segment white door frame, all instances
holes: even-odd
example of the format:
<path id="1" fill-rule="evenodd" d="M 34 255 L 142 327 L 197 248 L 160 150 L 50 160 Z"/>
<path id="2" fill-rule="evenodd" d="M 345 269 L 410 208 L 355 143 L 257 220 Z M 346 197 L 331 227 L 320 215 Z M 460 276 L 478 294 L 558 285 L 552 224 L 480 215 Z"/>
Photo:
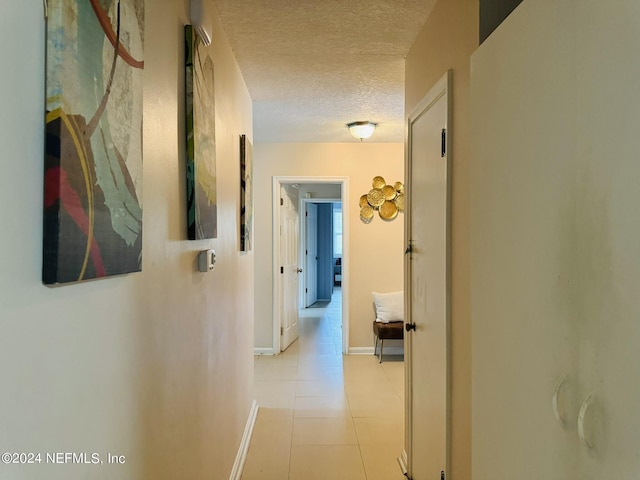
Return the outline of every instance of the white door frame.
<path id="1" fill-rule="evenodd" d="M 280 237 L 279 233 L 280 217 L 280 202 L 279 197 L 280 187 L 285 184 L 339 184 L 341 188 L 340 200 L 343 204 L 342 215 L 343 242 L 342 277 L 342 353 L 347 355 L 349 343 L 349 225 L 348 217 L 349 209 L 344 207 L 349 198 L 349 177 L 331 177 L 311 176 L 307 177 L 291 176 L 272 176 L 272 280 L 273 290 L 272 303 L 273 347 L 274 354 L 280 354 L 280 326 L 279 315 L 281 298 L 280 285 L 280 266 L 278 261 L 280 253 Z M 319 203 L 321 199 L 304 199 Z M 299 244 L 303 244 L 301 237 Z M 336 198 L 331 200 L 335 202 Z"/>
<path id="2" fill-rule="evenodd" d="M 299 202 L 300 207 L 298 211 L 304 212 L 308 203 L 320 204 L 327 203 L 342 203 L 343 201 L 341 197 L 340 199 L 334 198 L 308 198 L 300 197 Z M 306 258 L 305 251 L 307 232 L 306 225 L 305 228 L 301 228 L 299 245 L 300 249 L 300 258 L 304 260 Z M 306 304 L 306 294 L 305 290 L 307 287 L 307 272 L 303 272 L 303 281 L 300 287 L 300 304 L 301 306 Z"/>
<path id="3" fill-rule="evenodd" d="M 446 201 L 447 217 L 445 230 L 446 236 L 446 266 L 445 281 L 446 299 L 445 303 L 446 341 L 447 358 L 444 367 L 446 371 L 446 437 L 445 441 L 446 449 L 445 467 L 447 478 L 451 470 L 451 415 L 450 354 L 451 277 L 450 268 L 451 248 L 450 244 L 451 232 L 451 185 L 452 117 L 452 71 L 448 70 L 429 90 L 425 96 L 407 117 L 405 128 L 405 186 L 408 192 L 405 202 L 405 241 L 407 249 L 404 262 L 405 280 L 405 323 L 413 323 L 410 298 L 411 288 L 411 250 L 412 214 L 413 206 L 411 202 L 412 176 L 412 149 L 413 145 L 412 126 L 424 114 L 442 97 L 447 97 L 447 120 L 445 142 L 445 148 L 448 173 L 447 178 L 447 197 Z M 413 402 L 412 382 L 413 356 L 413 336 L 410 332 L 405 337 L 404 343 L 405 347 L 405 447 L 399 460 L 400 466 L 404 474 L 408 476 L 413 475 L 413 448 L 412 444 L 413 432 L 412 412 L 414 407 Z"/>

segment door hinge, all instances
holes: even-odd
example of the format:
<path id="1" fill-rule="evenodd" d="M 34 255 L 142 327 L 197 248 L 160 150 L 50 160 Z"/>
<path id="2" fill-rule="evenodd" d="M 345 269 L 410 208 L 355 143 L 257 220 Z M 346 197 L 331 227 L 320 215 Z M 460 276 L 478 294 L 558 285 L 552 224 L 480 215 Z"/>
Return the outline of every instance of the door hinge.
<path id="1" fill-rule="evenodd" d="M 447 129 L 443 128 L 441 134 L 441 157 L 445 157 L 446 153 L 446 130 Z"/>
<path id="2" fill-rule="evenodd" d="M 280 331 L 280 335 L 283 335 L 284 331 L 284 329 L 281 325 Z"/>
<path id="3" fill-rule="evenodd" d="M 280 268 L 280 273 L 283 274 L 284 272 L 284 268 L 282 265 Z"/>
<path id="4" fill-rule="evenodd" d="M 441 474 L 440 479 L 442 480 L 446 480 L 446 476 L 444 471 L 441 471 Z"/>
<path id="5" fill-rule="evenodd" d="M 306 287 L 305 289 L 305 293 L 308 293 L 308 289 Z"/>
<path id="6" fill-rule="evenodd" d="M 280 198 L 280 205 L 283 206 L 284 202 L 283 198 Z"/>
<path id="7" fill-rule="evenodd" d="M 308 217 L 308 211 L 306 211 L 305 214 L 306 217 Z"/>

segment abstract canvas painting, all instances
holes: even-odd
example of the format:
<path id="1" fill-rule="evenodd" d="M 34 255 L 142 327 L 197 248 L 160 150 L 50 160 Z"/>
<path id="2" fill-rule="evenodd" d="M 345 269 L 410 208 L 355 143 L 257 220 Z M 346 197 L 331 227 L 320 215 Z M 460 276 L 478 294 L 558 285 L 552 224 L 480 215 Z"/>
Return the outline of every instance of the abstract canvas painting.
<path id="1" fill-rule="evenodd" d="M 214 66 L 209 51 L 190 24 L 185 29 L 186 64 L 185 68 L 187 156 L 187 237 L 192 240 L 212 238 L 217 238 L 217 205 L 215 123 Z"/>
<path id="2" fill-rule="evenodd" d="M 46 118 L 43 238 L 43 280 L 45 284 L 65 283 L 140 271 L 142 258 L 142 167 L 144 0 L 48 0 L 46 59 Z"/>
<path id="3" fill-rule="evenodd" d="M 252 145 L 245 135 L 240 135 L 240 174 L 241 182 L 240 197 L 240 251 L 250 251 L 252 246 L 253 194 L 252 177 L 253 173 L 252 152 Z"/>

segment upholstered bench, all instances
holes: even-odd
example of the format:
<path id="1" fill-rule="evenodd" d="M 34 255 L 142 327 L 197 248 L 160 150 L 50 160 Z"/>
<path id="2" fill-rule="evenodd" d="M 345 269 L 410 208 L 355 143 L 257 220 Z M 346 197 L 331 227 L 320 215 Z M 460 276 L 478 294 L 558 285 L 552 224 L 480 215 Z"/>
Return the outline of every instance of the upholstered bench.
<path id="1" fill-rule="evenodd" d="M 377 352 L 379 342 L 380 345 L 379 362 L 382 363 L 382 355 L 384 340 L 389 339 L 402 340 L 404 337 L 403 333 L 404 331 L 404 321 L 397 321 L 386 323 L 379 322 L 374 320 L 373 323 L 373 329 L 375 345 L 374 348 L 374 356 Z"/>
<path id="2" fill-rule="evenodd" d="M 375 318 L 372 325 L 374 336 L 374 356 L 378 351 L 378 344 L 380 344 L 379 362 L 382 363 L 382 359 L 384 340 L 402 340 L 404 337 L 404 296 L 403 291 L 386 293 L 379 293 L 373 292 L 373 303 Z"/>

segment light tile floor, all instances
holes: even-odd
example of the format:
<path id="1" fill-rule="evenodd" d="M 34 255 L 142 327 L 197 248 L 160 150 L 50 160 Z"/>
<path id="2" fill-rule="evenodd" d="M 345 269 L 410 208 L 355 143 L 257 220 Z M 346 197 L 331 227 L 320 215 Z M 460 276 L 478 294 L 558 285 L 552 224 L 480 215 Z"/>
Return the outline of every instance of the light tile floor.
<path id="1" fill-rule="evenodd" d="M 381 365 L 373 355 L 359 356 L 342 356 L 341 351 L 341 291 L 337 288 L 331 302 L 325 308 L 307 308 L 300 312 L 300 338 L 279 356 L 257 356 L 255 360 L 255 396 L 260 407 L 242 477 L 243 480 L 404 480 L 396 459 L 403 450 L 403 429 L 404 365 L 401 357 L 387 355 Z"/>

